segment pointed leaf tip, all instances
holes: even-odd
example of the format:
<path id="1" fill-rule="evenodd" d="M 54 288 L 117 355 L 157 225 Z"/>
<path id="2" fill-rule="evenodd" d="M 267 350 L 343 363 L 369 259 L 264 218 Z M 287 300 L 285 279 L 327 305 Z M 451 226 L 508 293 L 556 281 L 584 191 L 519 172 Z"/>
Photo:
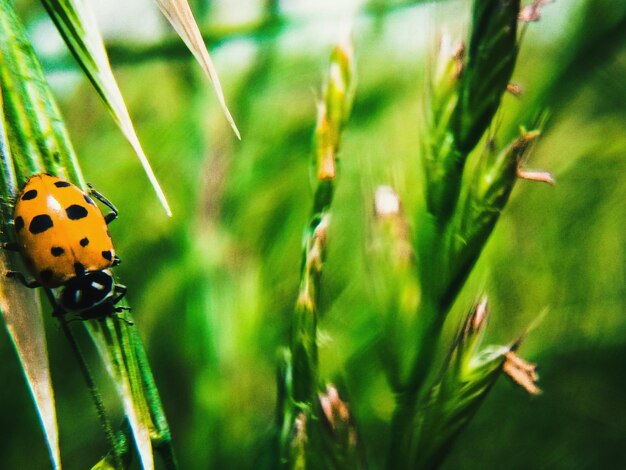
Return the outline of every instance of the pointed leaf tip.
<path id="1" fill-rule="evenodd" d="M 220 84 L 218 75 L 187 0 L 155 0 L 158 6 L 163 14 L 190 50 L 202 68 L 212 84 L 223 112 L 228 122 L 238 139 L 241 140 L 241 135 L 229 110 Z"/>
<path id="2" fill-rule="evenodd" d="M 70 50 L 109 110 L 118 126 L 138 157 L 158 197 L 168 216 L 172 215 L 164 194 L 152 170 L 149 162 L 142 148 L 121 92 L 113 74 L 95 16 L 90 8 L 84 1 L 74 0 L 41 0 L 44 6 Z"/>
<path id="3" fill-rule="evenodd" d="M 156 194 L 168 217 L 172 217 L 172 212 L 165 195 L 147 158 L 136 135 L 134 133 L 132 137 L 128 139 L 136 153 L 149 180 L 154 189 Z"/>

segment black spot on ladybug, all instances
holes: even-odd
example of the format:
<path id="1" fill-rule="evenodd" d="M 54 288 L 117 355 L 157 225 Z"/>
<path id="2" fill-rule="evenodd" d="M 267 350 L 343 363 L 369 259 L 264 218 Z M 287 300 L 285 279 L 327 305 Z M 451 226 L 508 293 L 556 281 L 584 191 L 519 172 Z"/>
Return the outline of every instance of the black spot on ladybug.
<path id="1" fill-rule="evenodd" d="M 82 206 L 75 204 L 66 208 L 66 213 L 69 219 L 74 220 L 78 220 L 83 218 L 87 216 L 88 212 L 86 208 Z"/>
<path id="2" fill-rule="evenodd" d="M 21 198 L 23 200 L 31 200 L 37 197 L 37 190 L 33 189 L 24 193 Z"/>
<path id="3" fill-rule="evenodd" d="M 24 228 L 24 219 L 20 216 L 19 216 L 15 218 L 14 222 L 15 230 L 19 232 L 20 230 Z"/>
<path id="4" fill-rule="evenodd" d="M 50 269 L 45 269 L 40 271 L 39 276 L 43 284 L 45 284 L 52 280 L 54 274 L 52 270 Z"/>
<path id="5" fill-rule="evenodd" d="M 56 257 L 60 256 L 65 252 L 63 248 L 61 247 L 52 247 L 51 250 L 51 254 Z"/>
<path id="6" fill-rule="evenodd" d="M 31 221 L 29 225 L 29 230 L 32 234 L 36 234 L 41 233 L 47 230 L 53 226 L 53 222 L 50 216 L 46 214 L 41 214 L 34 217 Z"/>
<path id="7" fill-rule="evenodd" d="M 85 269 L 84 265 L 79 262 L 75 262 L 77 263 L 74 263 L 74 269 L 76 276 L 81 276 L 85 274 Z"/>
<path id="8" fill-rule="evenodd" d="M 102 255 L 106 260 L 111 261 L 112 259 L 112 254 L 111 250 L 104 250 L 106 251 L 102 251 Z"/>
<path id="9" fill-rule="evenodd" d="M 71 186 L 69 182 L 63 181 L 58 181 L 54 183 L 54 187 L 55 186 L 59 188 L 67 187 Z"/>
<path id="10" fill-rule="evenodd" d="M 85 201 L 89 204 L 95 206 L 96 206 L 95 202 L 87 195 L 85 193 L 84 197 Z"/>
<path id="11" fill-rule="evenodd" d="M 82 247 L 86 247 L 89 243 L 89 239 L 86 237 L 83 238 L 79 241 L 81 242 L 79 242 Z"/>

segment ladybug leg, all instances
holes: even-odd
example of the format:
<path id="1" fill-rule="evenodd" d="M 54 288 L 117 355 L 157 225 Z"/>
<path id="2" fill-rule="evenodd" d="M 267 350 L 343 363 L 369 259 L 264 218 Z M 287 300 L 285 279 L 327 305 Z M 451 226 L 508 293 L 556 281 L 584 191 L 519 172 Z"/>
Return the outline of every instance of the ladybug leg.
<path id="1" fill-rule="evenodd" d="M 66 312 L 62 309 L 60 305 L 57 305 L 54 309 L 52 313 L 52 316 L 55 318 L 63 318 Z"/>
<path id="2" fill-rule="evenodd" d="M 121 316 L 117 316 L 117 318 L 125 323 L 129 326 L 133 326 L 134 324 L 133 322 Z"/>
<path id="3" fill-rule="evenodd" d="M 8 271 L 6 274 L 7 277 L 12 278 L 16 280 L 25 286 L 29 288 L 34 288 L 41 287 L 41 285 L 38 281 L 34 280 L 35 281 L 29 281 L 24 277 L 23 273 L 16 271 Z"/>
<path id="4" fill-rule="evenodd" d="M 133 326 L 134 322 L 125 318 L 121 315 L 116 315 L 115 318 L 122 321 L 128 325 L 129 326 Z M 128 307 L 119 307 L 115 309 L 115 313 L 120 313 L 125 310 L 130 310 L 130 308 Z"/>
<path id="5" fill-rule="evenodd" d="M 19 251 L 20 248 L 18 243 L 16 242 L 2 242 L 4 243 L 0 243 L 0 248 L 10 251 Z"/>
<path id="6" fill-rule="evenodd" d="M 69 319 L 65 318 L 63 318 L 63 316 L 65 313 L 63 310 L 62 312 L 58 317 L 67 325 L 68 325 L 72 323 L 85 321 L 87 320 L 79 317 L 74 317 Z"/>
<path id="7" fill-rule="evenodd" d="M 126 295 L 127 291 L 127 287 L 123 285 L 119 284 L 116 284 L 114 288 L 114 293 L 118 295 L 112 300 L 114 304 L 118 302 Z M 119 307 L 117 308 L 126 309 L 123 307 Z"/>
<path id="8" fill-rule="evenodd" d="M 121 263 L 121 259 L 119 257 L 115 256 L 111 265 L 111 267 L 113 267 L 117 266 Z"/>
<path id="9" fill-rule="evenodd" d="M 114 205 L 104 196 L 93 188 L 92 184 L 88 184 L 90 195 L 91 195 L 103 204 L 107 206 L 112 211 L 104 217 L 107 225 L 118 217 L 118 211 Z"/>

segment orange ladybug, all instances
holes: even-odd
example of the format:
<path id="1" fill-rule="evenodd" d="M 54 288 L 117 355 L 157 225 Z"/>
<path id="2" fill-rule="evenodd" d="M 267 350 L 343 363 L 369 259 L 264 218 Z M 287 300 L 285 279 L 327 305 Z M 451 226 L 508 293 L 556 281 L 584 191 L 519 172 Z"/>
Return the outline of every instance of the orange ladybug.
<path id="1" fill-rule="evenodd" d="M 118 216 L 115 210 L 105 218 L 91 197 L 76 186 L 57 177 L 45 174 L 36 174 L 29 179 L 19 194 L 14 210 L 14 223 L 18 245 L 27 267 L 35 279 L 43 286 L 49 288 L 58 287 L 70 279 L 86 272 L 107 269 L 115 264 L 115 252 L 107 225 Z"/>
<path id="2" fill-rule="evenodd" d="M 3 247 L 20 252 L 27 268 L 36 280 L 29 283 L 20 272 L 8 272 L 7 276 L 16 278 L 29 287 L 44 287 L 50 289 L 62 286 L 56 298 L 58 304 L 54 315 L 60 315 L 66 310 L 77 313 L 83 318 L 101 318 L 125 308 L 114 306 L 125 294 L 127 288 L 114 282 L 110 269 L 119 263 L 107 225 L 117 217 L 118 213 L 113 204 L 92 188 L 89 194 L 65 180 L 48 174 L 36 174 L 29 178 L 19 194 L 14 209 L 13 221 L 17 243 L 7 243 Z M 110 214 L 104 215 L 91 197 L 95 198 L 111 209 Z"/>

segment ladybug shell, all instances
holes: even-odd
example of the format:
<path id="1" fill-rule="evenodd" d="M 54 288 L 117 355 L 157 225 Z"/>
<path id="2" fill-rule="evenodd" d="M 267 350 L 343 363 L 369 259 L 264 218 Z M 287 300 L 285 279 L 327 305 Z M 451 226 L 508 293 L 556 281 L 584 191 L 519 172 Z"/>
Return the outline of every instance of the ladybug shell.
<path id="1" fill-rule="evenodd" d="M 112 266 L 115 258 L 115 252 L 104 216 L 94 201 L 84 192 L 76 186 L 60 178 L 45 174 L 36 174 L 28 180 L 18 197 L 14 211 L 14 222 L 19 248 L 28 269 L 41 285 L 48 288 L 54 288 L 85 272 L 102 270 Z"/>

